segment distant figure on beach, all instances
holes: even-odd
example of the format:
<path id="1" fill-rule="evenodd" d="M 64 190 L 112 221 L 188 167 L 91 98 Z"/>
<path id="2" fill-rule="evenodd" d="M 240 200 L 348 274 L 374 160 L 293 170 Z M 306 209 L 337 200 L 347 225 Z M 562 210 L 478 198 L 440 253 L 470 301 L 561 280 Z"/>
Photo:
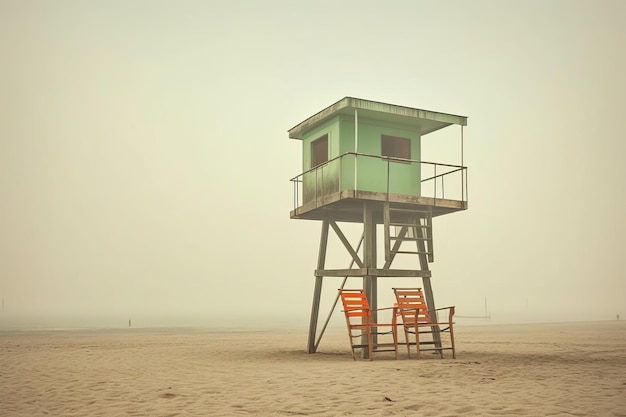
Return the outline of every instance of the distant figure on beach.
<path id="1" fill-rule="evenodd" d="M 131 326 L 131 321 L 130 318 L 128 323 L 129 329 Z"/>
<path id="2" fill-rule="evenodd" d="M 620 315 L 618 314 L 617 313 L 616 318 L 619 322 L 620 318 Z"/>

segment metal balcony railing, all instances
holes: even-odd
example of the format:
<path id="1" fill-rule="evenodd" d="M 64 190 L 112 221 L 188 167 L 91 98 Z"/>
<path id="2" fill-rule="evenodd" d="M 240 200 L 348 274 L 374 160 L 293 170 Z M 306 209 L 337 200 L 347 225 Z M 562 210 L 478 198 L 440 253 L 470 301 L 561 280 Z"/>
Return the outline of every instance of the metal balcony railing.
<path id="1" fill-rule="evenodd" d="M 373 191 L 395 194 L 405 194 L 436 199 L 448 199 L 468 202 L 467 167 L 455 165 L 373 155 L 361 153 L 347 152 L 306 171 L 291 179 L 294 187 L 294 209 L 312 201 L 318 201 L 327 195 L 346 190 Z"/>

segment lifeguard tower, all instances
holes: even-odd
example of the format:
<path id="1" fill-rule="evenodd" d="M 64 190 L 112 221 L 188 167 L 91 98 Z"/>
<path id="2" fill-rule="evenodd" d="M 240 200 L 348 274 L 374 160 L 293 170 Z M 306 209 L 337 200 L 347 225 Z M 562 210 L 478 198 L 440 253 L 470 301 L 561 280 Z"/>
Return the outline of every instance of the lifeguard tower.
<path id="1" fill-rule="evenodd" d="M 398 277 L 421 279 L 429 310 L 436 310 L 430 279 L 429 262 L 434 262 L 432 218 L 467 209 L 467 169 L 463 165 L 463 128 L 467 123 L 466 117 L 354 98 L 345 97 L 302 122 L 288 131 L 289 138 L 302 140 L 303 173 L 292 179 L 294 187 L 294 207 L 290 214 L 291 219 L 322 220 L 322 227 L 308 339 L 307 351 L 314 354 L 321 338 L 316 339 L 321 293 L 325 277 L 362 277 L 364 289 L 372 309 L 377 309 L 377 278 Z M 460 165 L 421 161 L 421 145 L 426 135 L 452 125 L 460 125 Z M 333 229 L 351 257 L 350 267 L 346 269 L 326 269 L 325 265 L 329 228 Z M 363 234 L 357 248 L 351 245 L 339 226 L 339 222 L 363 223 Z M 418 256 L 420 269 L 393 269 L 393 261 L 400 255 Z M 377 265 L 377 224 L 383 227 L 384 265 Z"/>

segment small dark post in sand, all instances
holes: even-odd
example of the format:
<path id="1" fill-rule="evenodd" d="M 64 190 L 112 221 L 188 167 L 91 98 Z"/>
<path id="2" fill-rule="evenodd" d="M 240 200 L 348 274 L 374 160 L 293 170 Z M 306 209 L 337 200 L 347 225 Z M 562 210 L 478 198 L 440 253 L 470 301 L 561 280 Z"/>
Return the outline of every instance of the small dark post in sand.
<path id="1" fill-rule="evenodd" d="M 322 221 L 322 227 L 309 330 L 307 352 L 314 353 L 324 332 L 325 324 L 317 338 L 318 319 L 323 280 L 328 277 L 338 277 L 346 279 L 352 277 L 360 279 L 372 312 L 372 322 L 378 323 L 376 314 L 378 278 L 405 277 L 411 286 L 423 288 L 429 310 L 435 311 L 429 263 L 434 261 L 433 250 L 432 217 L 467 210 L 467 169 L 463 164 L 463 126 L 467 126 L 467 117 L 412 108 L 349 97 L 345 97 L 302 122 L 288 131 L 290 138 L 302 141 L 302 173 L 291 180 L 294 186 L 294 204 L 290 218 Z M 429 139 L 428 134 L 453 125 L 460 126 L 460 165 L 454 165 L 422 161 L 422 142 Z M 348 269 L 327 269 L 325 264 L 329 229 L 333 230 L 345 248 L 352 262 Z M 341 222 L 363 224 L 362 255 L 358 254 L 361 243 L 353 247 L 337 224 Z M 419 261 L 417 269 L 396 269 L 391 266 L 398 255 L 413 255 Z M 377 225 L 384 225 L 384 235 L 380 247 L 384 249 L 384 265 L 377 265 Z M 433 338 L 438 338 L 438 332 L 433 331 Z M 403 243 L 413 246 L 405 249 Z"/>

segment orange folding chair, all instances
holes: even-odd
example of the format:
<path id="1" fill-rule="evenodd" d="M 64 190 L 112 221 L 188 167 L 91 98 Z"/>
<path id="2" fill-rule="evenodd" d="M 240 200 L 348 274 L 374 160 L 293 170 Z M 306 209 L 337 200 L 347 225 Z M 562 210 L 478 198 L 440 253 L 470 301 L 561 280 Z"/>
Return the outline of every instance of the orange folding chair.
<path id="1" fill-rule="evenodd" d="M 395 358 L 398 359 L 397 338 L 397 328 L 395 316 L 392 319 L 392 323 L 377 323 L 372 320 L 372 312 L 365 294 L 363 290 L 359 290 L 339 289 L 340 294 L 346 319 L 352 353 L 352 357 L 356 360 L 355 349 L 362 348 L 368 348 L 369 358 L 372 361 L 374 352 L 395 352 Z M 388 335 L 391 334 L 393 339 L 393 343 L 378 343 L 378 335 Z M 382 332 L 379 330 L 389 328 L 389 330 Z M 379 310 L 388 310 L 392 308 L 377 309 Z M 365 338 L 366 344 L 362 343 Z"/>
<path id="2" fill-rule="evenodd" d="M 408 354 L 411 358 L 410 346 L 415 344 L 417 352 L 417 358 L 420 359 L 420 351 L 434 351 L 439 354 L 443 359 L 443 350 L 452 350 L 453 358 L 456 358 L 455 353 L 455 349 L 453 327 L 453 318 L 455 310 L 454 306 L 436 309 L 433 313 L 429 311 L 421 288 L 393 288 L 397 302 L 397 309 L 402 318 L 402 325 L 404 329 Z M 448 310 L 448 316 L 447 321 L 441 321 L 437 319 L 437 311 Z M 450 338 L 450 345 L 443 346 L 441 334 L 448 331 Z M 430 333 L 432 340 L 421 340 L 420 335 L 425 335 Z M 409 341 L 412 333 L 415 338 L 415 343 Z M 432 346 L 428 348 L 422 348 L 422 346 Z"/>

